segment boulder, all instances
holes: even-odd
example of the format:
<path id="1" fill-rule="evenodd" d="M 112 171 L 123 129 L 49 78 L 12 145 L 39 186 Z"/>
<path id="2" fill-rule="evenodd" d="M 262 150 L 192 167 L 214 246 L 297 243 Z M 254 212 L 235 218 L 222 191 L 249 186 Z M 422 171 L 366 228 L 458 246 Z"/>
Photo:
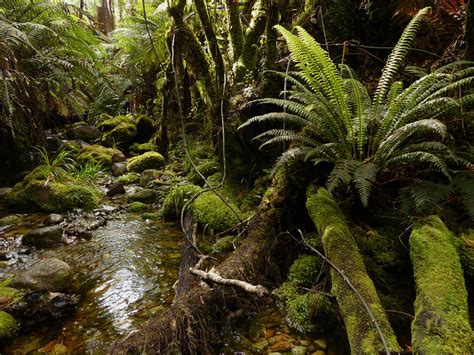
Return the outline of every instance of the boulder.
<path id="1" fill-rule="evenodd" d="M 135 213 L 140 213 L 147 212 L 151 209 L 150 208 L 147 204 L 141 202 L 135 201 L 136 202 L 132 202 L 129 206 L 129 211 Z"/>
<path id="2" fill-rule="evenodd" d="M 6 339 L 10 338 L 14 336 L 18 330 L 18 324 L 14 318 L 9 314 L 3 311 L 0 311 L 0 340 Z"/>
<path id="3" fill-rule="evenodd" d="M 112 175 L 116 177 L 124 175 L 127 171 L 126 164 L 122 162 L 117 162 L 112 165 Z"/>
<path id="4" fill-rule="evenodd" d="M 125 194 L 126 191 L 125 190 L 123 184 L 119 182 L 114 182 L 109 188 L 107 192 L 107 196 L 112 197 L 121 194 Z"/>
<path id="5" fill-rule="evenodd" d="M 57 225 L 50 226 L 44 227 L 29 231 L 24 235 L 22 240 L 22 244 L 26 246 L 45 247 L 50 247 L 55 245 L 61 243 L 63 231 L 61 227 Z"/>
<path id="6" fill-rule="evenodd" d="M 48 226 L 53 225 L 59 224 L 65 220 L 64 215 L 54 213 L 47 216 L 43 223 Z"/>
<path id="7" fill-rule="evenodd" d="M 112 157 L 112 162 L 115 163 L 124 162 L 126 161 L 126 157 L 125 157 L 124 153 L 118 150 L 117 150 L 113 156 Z"/>
<path id="8" fill-rule="evenodd" d="M 87 125 L 82 125 L 84 126 L 79 126 L 68 129 L 67 134 L 68 138 L 73 140 L 77 139 L 90 143 L 100 138 L 101 134 L 100 130 L 96 127 Z"/>
<path id="9" fill-rule="evenodd" d="M 91 145 L 83 148 L 81 152 L 77 157 L 77 160 L 82 163 L 88 162 L 99 163 L 107 167 L 113 166 L 114 156 L 116 160 L 123 156 L 123 153 L 117 149 L 113 148 L 107 148 L 103 146 L 99 145 Z"/>
<path id="10" fill-rule="evenodd" d="M 127 167 L 128 171 L 140 173 L 147 169 L 157 169 L 165 165 L 165 161 L 162 155 L 156 152 L 148 152 L 132 158 L 127 162 Z"/>
<path id="11" fill-rule="evenodd" d="M 10 286 L 15 288 L 40 289 L 45 289 L 52 292 L 61 292 L 66 290 L 71 286 L 73 275 L 71 268 L 67 263 L 56 258 L 47 258 L 39 261 L 33 264 L 25 270 L 17 274 L 10 283 Z"/>
<path id="12" fill-rule="evenodd" d="M 155 202 L 157 197 L 157 193 L 155 190 L 149 189 L 141 189 L 134 192 L 135 193 L 129 195 L 127 199 L 130 202 L 138 201 L 146 204 L 150 204 Z"/>
<path id="13" fill-rule="evenodd" d="M 151 182 L 160 178 L 162 174 L 162 172 L 158 170 L 154 169 L 147 169 L 142 172 L 140 176 L 140 185 L 143 187 L 147 187 Z"/>

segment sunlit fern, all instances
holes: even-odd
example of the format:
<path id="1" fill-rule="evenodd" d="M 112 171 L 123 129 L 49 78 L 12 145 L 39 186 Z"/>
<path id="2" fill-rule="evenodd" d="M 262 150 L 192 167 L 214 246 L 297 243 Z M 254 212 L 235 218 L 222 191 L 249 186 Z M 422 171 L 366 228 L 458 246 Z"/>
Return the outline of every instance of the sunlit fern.
<path id="1" fill-rule="evenodd" d="M 431 74 L 424 76 L 406 88 L 394 79 L 405 59 L 406 54 L 424 17 L 429 13 L 429 8 L 424 8 L 412 19 L 388 59 L 373 98 L 369 96 L 368 90 L 359 82 L 351 69 L 343 65 L 339 70 L 326 52 L 304 29 L 296 27 L 296 36 L 280 26 L 275 27 L 285 38 L 298 71 L 291 75 L 282 74 L 294 87 L 286 92 L 286 99 L 269 98 L 258 100 L 258 103 L 276 106 L 283 110 L 254 117 L 245 122 L 240 128 L 256 123 L 273 122 L 285 122 L 285 128 L 272 128 L 254 138 L 264 140 L 262 147 L 271 144 L 286 142 L 291 144 L 278 160 L 277 164 L 296 158 L 309 159 L 317 163 L 325 161 L 335 164 L 328 179 L 328 188 L 333 190 L 340 186 L 350 186 L 354 187 L 363 205 L 367 207 L 374 183 L 382 172 L 396 172 L 403 166 L 429 167 L 450 179 L 449 164 L 455 164 L 461 161 L 443 142 L 448 135 L 446 126 L 438 119 L 444 115 L 455 112 L 464 105 L 470 105 L 474 100 L 474 94 L 456 98 L 452 95 L 471 85 L 474 79 L 474 68 L 465 63 L 452 63 Z"/>

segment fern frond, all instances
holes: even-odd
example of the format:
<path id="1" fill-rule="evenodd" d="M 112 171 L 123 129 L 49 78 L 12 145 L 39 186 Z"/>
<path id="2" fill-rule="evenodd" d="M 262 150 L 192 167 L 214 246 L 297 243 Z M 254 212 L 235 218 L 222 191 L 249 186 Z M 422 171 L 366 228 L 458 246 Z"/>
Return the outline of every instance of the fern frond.
<path id="1" fill-rule="evenodd" d="M 353 160 L 339 160 L 335 162 L 335 165 L 330 174 L 327 181 L 326 186 L 329 191 L 333 191 L 342 185 L 343 186 L 347 186 L 352 180 L 356 170 L 363 163 L 359 161 Z"/>
<path id="2" fill-rule="evenodd" d="M 353 178 L 356 190 L 362 203 L 364 207 L 367 207 L 375 178 L 378 172 L 379 168 L 376 164 L 370 162 L 366 162 L 359 165 L 354 172 Z"/>

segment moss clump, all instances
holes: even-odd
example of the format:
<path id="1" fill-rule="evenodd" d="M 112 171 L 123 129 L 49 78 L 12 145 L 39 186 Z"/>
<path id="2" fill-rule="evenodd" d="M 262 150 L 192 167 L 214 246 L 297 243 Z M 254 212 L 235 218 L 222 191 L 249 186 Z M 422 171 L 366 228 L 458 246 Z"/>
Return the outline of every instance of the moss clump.
<path id="1" fill-rule="evenodd" d="M 132 119 L 130 116 L 120 115 L 113 117 L 109 115 L 104 115 L 103 117 L 101 114 L 101 118 L 100 121 L 97 125 L 98 130 L 99 129 L 103 132 L 111 131 L 112 130 L 117 126 L 123 123 L 132 123 Z"/>
<path id="2" fill-rule="evenodd" d="M 457 242 L 454 236 L 437 216 L 431 216 L 414 228 L 409 238 L 410 246 L 410 253 L 415 278 L 417 295 L 414 303 L 415 311 L 415 318 L 412 325 L 412 338 L 414 353 L 436 354 L 448 353 L 463 354 L 473 353 L 473 334 L 469 322 L 467 293 L 459 256 L 455 246 Z"/>
<path id="3" fill-rule="evenodd" d="M 25 177 L 21 183 L 16 184 L 13 190 L 5 196 L 5 205 L 15 208 L 33 210 L 40 210 L 48 212 L 59 212 L 69 210 L 77 207 L 89 210 L 97 208 L 102 198 L 101 192 L 94 187 L 73 181 L 57 182 L 50 182 L 46 185 L 46 178 L 42 172 L 41 167 L 38 167 Z"/>
<path id="4" fill-rule="evenodd" d="M 138 183 L 140 179 L 140 175 L 136 173 L 132 172 L 121 176 L 114 181 L 117 182 L 121 183 L 125 185 L 131 184 Z"/>
<path id="5" fill-rule="evenodd" d="M 202 191 L 201 187 L 194 185 L 181 185 L 177 186 L 169 191 L 163 202 L 162 211 L 162 215 L 164 219 L 168 221 L 175 220 L 178 218 L 182 208 L 183 208 L 185 203 L 193 196 L 198 193 Z"/>
<path id="6" fill-rule="evenodd" d="M 106 167 L 110 167 L 113 163 L 113 157 L 116 155 L 121 155 L 122 153 L 117 149 L 111 148 L 107 148 L 103 146 L 99 145 L 91 145 L 83 148 L 80 154 L 76 158 L 79 162 L 83 163 L 90 162 L 98 164 L 99 163 Z"/>
<path id="7" fill-rule="evenodd" d="M 141 155 L 131 158 L 127 163 L 127 170 L 131 172 L 135 172 L 140 173 L 147 169 L 157 169 L 161 167 L 166 163 L 162 155 L 156 152 L 147 152 Z"/>
<path id="8" fill-rule="evenodd" d="M 8 299 L 11 301 L 13 301 L 20 298 L 23 294 L 21 291 L 13 288 L 4 286 L 0 286 L 0 298 L 4 299 Z"/>
<path id="9" fill-rule="evenodd" d="M 288 280 L 298 286 L 308 288 L 312 286 L 317 276 L 320 272 L 323 264 L 320 258 L 316 256 L 310 255 L 304 255 L 295 260 L 291 267 L 289 271 Z"/>
<path id="10" fill-rule="evenodd" d="M 153 143 L 135 143 L 130 146 L 130 150 L 137 153 L 144 153 L 150 151 L 155 151 L 157 150 L 157 146 Z"/>
<path id="11" fill-rule="evenodd" d="M 237 206 L 230 202 L 224 203 L 216 194 L 211 191 L 202 194 L 198 197 L 193 204 L 193 214 L 197 222 L 205 229 L 212 233 L 216 232 L 220 232 L 230 228 L 238 223 L 238 219 L 235 213 L 241 215 L 241 213 Z"/>
<path id="12" fill-rule="evenodd" d="M 306 333 L 314 331 L 327 331 L 334 327 L 336 320 L 336 313 L 334 310 L 335 306 L 329 296 L 316 293 L 307 293 L 307 294 L 295 296 L 287 301 L 287 314 L 286 318 L 289 325 L 293 328 L 303 333 Z"/>
<path id="13" fill-rule="evenodd" d="M 98 124 L 98 128 L 103 132 L 105 132 L 102 138 L 102 140 L 105 145 L 112 146 L 117 144 L 121 144 L 126 147 L 130 143 L 134 140 L 137 134 L 137 129 L 136 125 L 132 116 L 119 115 L 113 118 L 105 120 Z"/>
<path id="14" fill-rule="evenodd" d="M 0 311 L 0 339 L 6 339 L 10 338 L 14 336 L 18 330 L 18 324 L 14 318 L 9 314 L 3 311 Z"/>
<path id="15" fill-rule="evenodd" d="M 287 301 L 288 301 L 294 298 L 299 295 L 298 288 L 293 282 L 286 281 L 279 285 L 281 286 L 272 292 L 276 295 L 276 296 L 280 298 L 281 303 L 285 309 L 286 305 Z"/>
<path id="16" fill-rule="evenodd" d="M 206 160 L 202 162 L 200 162 L 197 166 L 197 167 L 200 173 L 206 178 L 218 172 L 219 170 L 219 165 L 217 161 L 213 160 Z M 191 169 L 191 170 L 187 176 L 187 180 L 194 184 L 198 185 L 202 185 L 205 183 L 204 182 L 195 169 Z"/>
<path id="17" fill-rule="evenodd" d="M 231 236 L 227 236 L 217 239 L 217 241 L 213 244 L 212 248 L 213 252 L 218 253 L 223 253 L 228 252 L 234 249 L 234 244 L 236 240 L 236 238 L 237 237 L 229 235 Z"/>
<path id="18" fill-rule="evenodd" d="M 141 215 L 141 217 L 142 219 L 147 220 L 157 220 L 161 218 L 161 214 L 158 212 L 146 212 Z"/>
<path id="19" fill-rule="evenodd" d="M 129 206 L 129 211 L 135 213 L 148 212 L 150 209 L 149 205 L 146 204 L 138 201 L 134 201 L 136 202 L 132 202 Z"/>
<path id="20" fill-rule="evenodd" d="M 460 251 L 459 251 L 461 263 L 463 267 L 464 272 L 466 276 L 470 281 L 470 282 L 474 281 L 474 229 L 470 229 L 469 232 L 461 236 L 462 242 L 460 246 Z"/>

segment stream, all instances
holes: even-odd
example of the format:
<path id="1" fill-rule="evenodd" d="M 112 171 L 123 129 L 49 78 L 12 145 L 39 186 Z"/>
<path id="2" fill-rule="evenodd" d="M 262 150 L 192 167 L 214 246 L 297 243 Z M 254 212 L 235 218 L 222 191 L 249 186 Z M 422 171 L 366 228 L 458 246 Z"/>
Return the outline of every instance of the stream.
<path id="1" fill-rule="evenodd" d="M 16 338 L 3 349 L 2 353 L 50 352 L 56 343 L 62 344 L 71 352 L 101 354 L 115 340 L 125 336 L 145 322 L 153 314 L 161 311 L 171 303 L 174 297 L 174 291 L 172 286 L 178 277 L 182 232 L 175 225 L 158 221 L 143 221 L 139 215 L 121 213 L 110 219 L 106 225 L 94 231 L 91 241 L 80 240 L 72 244 L 55 247 L 50 249 L 34 250 L 28 255 L 20 255 L 17 263 L 12 267 L 8 267 L 9 273 L 40 258 L 53 257 L 61 259 L 70 265 L 75 274 L 75 290 L 80 296 L 80 301 L 76 312 L 60 324 L 46 324 Z M 45 215 L 23 215 L 20 225 L 15 227 L 21 233 L 23 228 L 31 226 L 44 219 Z M 7 230 L 11 236 L 16 231 Z"/>

